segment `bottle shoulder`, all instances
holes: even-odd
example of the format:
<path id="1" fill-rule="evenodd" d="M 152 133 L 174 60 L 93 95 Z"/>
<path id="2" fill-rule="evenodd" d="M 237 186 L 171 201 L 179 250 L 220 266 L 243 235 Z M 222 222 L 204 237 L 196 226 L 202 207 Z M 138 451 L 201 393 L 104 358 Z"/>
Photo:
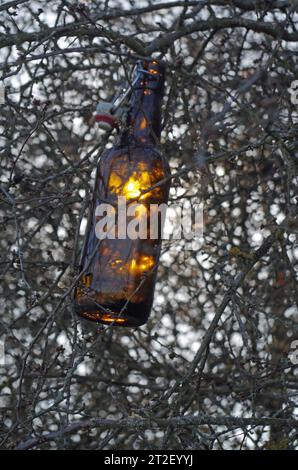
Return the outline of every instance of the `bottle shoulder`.
<path id="1" fill-rule="evenodd" d="M 166 157 L 160 151 L 157 147 L 143 148 L 145 147 L 128 147 L 112 148 L 100 158 L 97 169 L 97 176 L 96 180 L 100 182 L 105 188 L 111 184 L 118 187 L 128 181 L 132 178 L 139 181 L 146 181 L 150 187 L 157 182 L 165 179 L 168 186 L 170 183 L 171 171 Z"/>
<path id="2" fill-rule="evenodd" d="M 118 159 L 131 161 L 131 163 L 140 161 L 144 160 L 148 162 L 151 161 L 159 161 L 166 166 L 170 166 L 167 159 L 158 146 L 152 145 L 135 145 L 127 146 L 116 145 L 111 148 L 104 151 L 100 157 L 99 162 L 105 163 L 115 161 Z"/>

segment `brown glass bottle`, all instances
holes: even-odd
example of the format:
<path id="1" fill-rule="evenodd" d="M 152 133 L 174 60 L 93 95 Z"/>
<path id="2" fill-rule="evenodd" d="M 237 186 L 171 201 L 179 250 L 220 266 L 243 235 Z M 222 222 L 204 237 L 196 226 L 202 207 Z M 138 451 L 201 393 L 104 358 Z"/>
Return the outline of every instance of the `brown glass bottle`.
<path id="1" fill-rule="evenodd" d="M 122 326 L 138 326 L 144 324 L 148 319 L 152 305 L 157 269 L 161 246 L 162 219 L 159 215 L 157 237 L 150 232 L 150 221 L 158 205 L 167 203 L 170 183 L 170 172 L 167 160 L 159 153 L 158 146 L 161 130 L 161 106 L 164 83 L 164 68 L 155 60 L 139 63 L 139 78 L 133 89 L 125 128 L 116 145 L 101 156 L 97 170 L 93 200 L 91 205 L 81 260 L 82 275 L 76 288 L 74 294 L 76 312 L 82 317 L 97 322 Z M 147 228 L 142 233 L 142 238 L 132 239 L 123 228 L 123 218 L 118 220 L 118 199 L 127 209 L 134 204 L 138 204 L 134 215 L 137 222 L 146 221 Z M 115 209 L 116 226 L 113 234 L 115 238 L 99 239 L 97 228 L 99 223 L 103 221 L 102 213 L 98 216 L 98 206 L 104 203 L 112 204 Z M 131 219 L 128 215 L 125 220 L 127 227 Z"/>

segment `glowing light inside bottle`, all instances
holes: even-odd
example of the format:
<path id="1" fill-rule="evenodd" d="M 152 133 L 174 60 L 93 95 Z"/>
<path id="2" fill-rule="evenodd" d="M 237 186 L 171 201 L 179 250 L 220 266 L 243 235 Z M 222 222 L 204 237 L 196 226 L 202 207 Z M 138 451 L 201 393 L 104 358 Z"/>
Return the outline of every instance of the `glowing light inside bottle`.
<path id="1" fill-rule="evenodd" d="M 150 195 L 149 192 L 142 194 L 142 192 L 149 188 L 151 184 L 150 174 L 148 172 L 138 173 L 134 172 L 133 174 L 124 185 L 123 188 L 122 195 L 126 197 L 127 200 L 132 199 L 139 198 L 140 200 L 144 199 Z"/>
<path id="2" fill-rule="evenodd" d="M 153 256 L 143 255 L 138 258 L 131 261 L 129 267 L 130 271 L 138 273 L 142 273 L 151 269 L 152 269 L 155 263 L 154 258 Z"/>
<path id="3" fill-rule="evenodd" d="M 144 116 L 141 120 L 140 125 L 140 129 L 142 130 L 146 129 L 146 128 L 148 124 L 147 125 L 147 120 Z"/>
<path id="4" fill-rule="evenodd" d="M 102 314 L 100 318 L 102 322 L 103 321 L 109 323 L 119 323 L 117 324 L 125 323 L 126 319 L 124 318 L 122 318 L 112 317 L 106 314 Z"/>
<path id="5" fill-rule="evenodd" d="M 139 197 L 141 195 L 140 184 L 139 182 L 131 178 L 130 178 L 128 182 L 124 185 L 123 191 L 123 195 L 127 198 L 125 199 L 131 199 Z"/>

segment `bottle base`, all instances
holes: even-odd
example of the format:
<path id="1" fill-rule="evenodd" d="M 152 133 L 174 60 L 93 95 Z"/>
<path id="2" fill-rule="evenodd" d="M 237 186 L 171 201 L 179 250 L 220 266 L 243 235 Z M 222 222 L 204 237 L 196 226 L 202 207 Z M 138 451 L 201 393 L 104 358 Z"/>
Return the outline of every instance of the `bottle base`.
<path id="1" fill-rule="evenodd" d="M 127 327 L 137 327 L 146 323 L 149 315 L 143 315 L 146 308 L 144 304 L 129 303 L 125 308 L 126 302 L 119 302 L 119 304 L 111 306 L 112 305 L 102 305 L 98 306 L 87 304 L 75 304 L 75 312 L 82 318 L 91 321 L 107 325 Z"/>

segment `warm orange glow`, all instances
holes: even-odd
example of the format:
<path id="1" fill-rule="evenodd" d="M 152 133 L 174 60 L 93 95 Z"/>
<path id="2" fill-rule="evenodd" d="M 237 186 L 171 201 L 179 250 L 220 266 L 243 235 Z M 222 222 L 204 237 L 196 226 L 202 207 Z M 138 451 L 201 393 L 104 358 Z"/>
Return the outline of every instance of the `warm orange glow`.
<path id="1" fill-rule="evenodd" d="M 85 287 L 85 288 L 89 288 L 91 286 L 92 278 L 92 274 L 87 274 L 83 276 L 83 283 Z"/>
<path id="2" fill-rule="evenodd" d="M 103 321 L 107 323 L 123 324 L 126 322 L 126 318 L 117 317 L 113 317 L 106 313 L 102 314 L 98 310 L 95 310 L 91 311 L 85 311 L 81 313 L 81 315 L 88 319 L 95 321 Z"/>
<path id="3" fill-rule="evenodd" d="M 85 295 L 86 289 L 90 288 L 92 280 L 92 274 L 85 274 L 87 275 L 83 275 L 83 276 L 80 283 L 77 287 L 76 290 L 76 296 L 79 298 Z"/>
<path id="4" fill-rule="evenodd" d="M 125 265 L 122 259 L 117 259 L 112 261 L 111 261 L 110 265 L 113 271 L 117 273 L 122 273 L 125 269 Z"/>
<path id="5" fill-rule="evenodd" d="M 138 259 L 133 259 L 130 263 L 129 270 L 133 272 L 141 273 L 149 270 L 153 267 L 155 263 L 154 258 L 153 256 L 141 255 Z"/>
<path id="6" fill-rule="evenodd" d="M 131 270 L 135 270 L 137 265 L 136 262 L 136 261 L 137 260 L 133 259 L 130 264 L 130 268 Z"/>
<path id="7" fill-rule="evenodd" d="M 139 162 L 137 168 L 138 166 L 138 170 L 141 172 L 147 172 L 148 174 L 148 167 L 146 163 L 144 162 Z"/>
<path id="8" fill-rule="evenodd" d="M 155 75 L 158 74 L 158 71 L 154 69 L 150 68 L 149 70 L 149 74 L 150 73 Z"/>
<path id="9" fill-rule="evenodd" d="M 164 177 L 164 174 L 161 167 L 157 165 L 155 167 L 149 168 L 145 162 L 138 162 L 137 167 L 132 173 L 129 167 L 130 166 L 122 165 L 112 171 L 109 177 L 108 184 L 111 191 L 118 196 L 123 196 L 128 200 L 143 200 L 152 197 L 160 197 L 161 190 L 160 186 L 148 191 L 148 189 Z"/>
<path id="10" fill-rule="evenodd" d="M 136 199 L 134 198 L 144 199 L 148 197 L 149 193 L 142 194 L 142 192 L 149 188 L 151 185 L 150 175 L 148 172 L 144 172 L 140 173 L 134 172 L 133 174 L 126 183 L 123 188 L 123 195 L 128 199 Z"/>
<path id="11" fill-rule="evenodd" d="M 147 125 L 147 120 L 144 116 L 141 120 L 140 125 L 140 129 L 142 130 L 146 129 Z"/>
<path id="12" fill-rule="evenodd" d="M 123 194 L 126 198 L 127 199 L 133 199 L 138 197 L 141 195 L 140 184 L 140 183 L 131 177 L 125 185 L 124 184 L 123 190 Z"/>
<path id="13" fill-rule="evenodd" d="M 110 176 L 109 181 L 109 187 L 116 192 L 120 188 L 122 184 L 122 180 L 120 176 L 115 172 L 113 171 Z"/>
<path id="14" fill-rule="evenodd" d="M 107 322 L 110 323 L 125 323 L 126 320 L 123 318 L 112 317 L 107 314 L 104 314 L 100 316 L 101 321 Z"/>

